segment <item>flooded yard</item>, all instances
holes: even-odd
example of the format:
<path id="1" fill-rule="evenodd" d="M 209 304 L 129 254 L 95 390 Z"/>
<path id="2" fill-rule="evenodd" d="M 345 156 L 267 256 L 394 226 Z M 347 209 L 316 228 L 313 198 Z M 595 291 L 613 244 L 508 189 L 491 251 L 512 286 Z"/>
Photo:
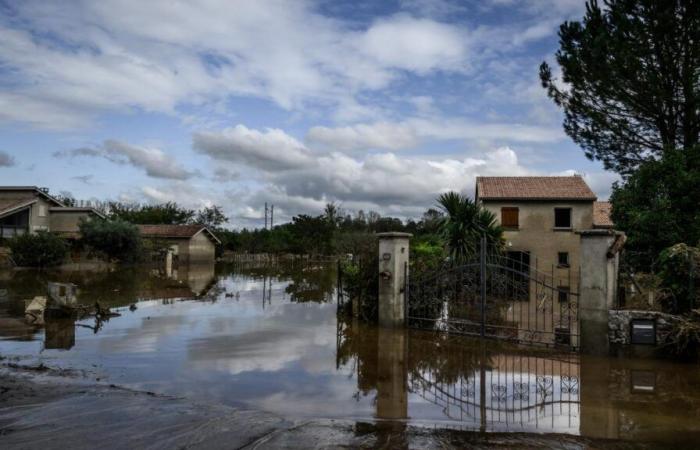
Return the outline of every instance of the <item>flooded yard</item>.
<path id="1" fill-rule="evenodd" d="M 700 372 L 697 365 L 659 361 L 591 357 L 437 334 L 428 331 L 382 329 L 336 317 L 334 265 L 300 263 L 261 267 L 241 265 L 191 266 L 168 272 L 135 267 L 110 271 L 54 272 L 0 271 L 0 352 L 5 364 L 59 368 L 97 382 L 228 406 L 258 409 L 292 419 L 341 419 L 359 422 L 390 421 L 398 426 L 417 425 L 495 432 L 562 433 L 597 438 L 689 444 L 700 436 Z M 106 321 L 45 318 L 44 323 L 27 324 L 25 309 L 31 299 L 45 295 L 48 281 L 75 283 L 79 303 L 93 305 L 96 301 L 120 315 Z"/>

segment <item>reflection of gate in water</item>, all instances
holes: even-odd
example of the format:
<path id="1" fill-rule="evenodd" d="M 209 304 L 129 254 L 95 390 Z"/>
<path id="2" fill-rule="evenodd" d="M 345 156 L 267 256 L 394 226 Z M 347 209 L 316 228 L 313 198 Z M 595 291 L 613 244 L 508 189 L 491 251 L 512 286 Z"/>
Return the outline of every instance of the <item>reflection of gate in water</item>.
<path id="1" fill-rule="evenodd" d="M 578 430 L 580 413 L 579 386 L 579 366 L 577 362 L 522 356 L 523 357 L 501 355 L 495 359 L 490 367 L 482 367 L 467 377 L 461 377 L 455 381 L 442 381 L 438 372 L 427 368 L 409 376 L 409 392 L 418 395 L 428 402 L 440 406 L 445 416 L 483 430 L 543 429 L 553 431 Z"/>
<path id="2" fill-rule="evenodd" d="M 406 310 L 409 326 L 457 333 L 509 339 L 519 342 L 562 346 L 577 350 L 579 346 L 578 295 L 578 276 L 574 276 L 569 268 L 553 266 L 546 272 L 534 262 L 498 251 L 490 251 L 486 249 L 464 264 L 447 266 L 431 272 L 407 278 Z"/>

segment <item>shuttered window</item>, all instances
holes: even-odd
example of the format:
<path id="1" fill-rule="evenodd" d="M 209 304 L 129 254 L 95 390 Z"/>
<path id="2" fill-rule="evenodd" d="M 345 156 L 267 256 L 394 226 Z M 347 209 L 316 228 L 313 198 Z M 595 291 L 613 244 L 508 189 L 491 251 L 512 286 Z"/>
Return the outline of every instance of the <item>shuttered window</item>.
<path id="1" fill-rule="evenodd" d="M 514 207 L 503 207 L 501 210 L 501 225 L 505 228 L 519 228 L 519 209 Z"/>

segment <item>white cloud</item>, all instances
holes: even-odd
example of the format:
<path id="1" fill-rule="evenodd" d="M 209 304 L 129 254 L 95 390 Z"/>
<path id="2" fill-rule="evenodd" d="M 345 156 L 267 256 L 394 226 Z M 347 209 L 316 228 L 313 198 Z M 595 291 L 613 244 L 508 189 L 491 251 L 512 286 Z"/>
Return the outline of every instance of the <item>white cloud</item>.
<path id="1" fill-rule="evenodd" d="M 267 129 L 263 132 L 240 125 L 225 129 L 220 132 L 203 131 L 193 134 L 193 146 L 195 150 L 218 160 L 241 163 L 251 167 L 263 170 L 277 170 L 297 168 L 310 164 L 313 160 L 310 152 L 303 144 L 279 129 Z"/>
<path id="2" fill-rule="evenodd" d="M 423 140 L 444 140 L 457 139 L 469 141 L 544 143 L 557 142 L 565 137 L 560 128 L 504 123 L 480 123 L 460 119 L 438 118 L 412 118 L 398 123 L 381 122 L 341 127 L 311 127 L 306 138 L 310 144 L 336 150 L 345 151 L 376 148 L 390 150 L 405 149 L 415 147 Z"/>
<path id="3" fill-rule="evenodd" d="M 393 153 L 380 153 L 357 158 L 338 152 L 326 154 L 314 154 L 295 139 L 281 130 L 267 130 L 262 132 L 239 125 L 219 132 L 207 132 L 204 140 L 201 134 L 195 137 L 195 147 L 212 158 L 216 162 L 236 163 L 258 169 L 259 174 L 255 179 L 262 183 L 262 187 L 242 196 L 236 196 L 237 210 L 244 211 L 243 205 L 261 205 L 266 201 L 278 205 L 281 220 L 297 213 L 318 213 L 326 202 L 336 201 L 382 211 L 391 210 L 406 213 L 432 204 L 436 196 L 448 190 L 472 192 L 476 175 L 501 174 L 519 175 L 529 173 L 520 163 L 515 152 L 506 146 L 477 157 L 458 158 L 400 157 Z"/>
<path id="4" fill-rule="evenodd" d="M 429 19 L 419 19 L 406 15 L 397 15 L 392 17 L 376 21 L 360 39 L 360 45 L 363 53 L 376 61 L 381 66 L 398 68 L 423 73 L 437 69 L 462 71 L 466 68 L 467 43 L 468 37 L 462 28 L 442 23 Z"/>
<path id="5" fill-rule="evenodd" d="M 288 109 L 304 109 L 310 102 L 343 109 L 354 108 L 356 113 L 368 108 L 358 104 L 357 94 L 387 87 L 403 70 L 423 74 L 432 71 L 462 71 L 466 65 L 468 39 L 460 28 L 437 20 L 399 14 L 379 19 L 362 29 L 316 12 L 316 3 L 304 1 L 262 0 L 254 2 L 236 2 L 205 0 L 193 2 L 106 0 L 99 2 L 86 1 L 64 4 L 30 1 L 12 4 L 13 16 L 22 20 L 0 20 L 0 63 L 6 68 L 0 80 L 5 86 L 0 103 L 14 108 L 0 108 L 0 120 L 21 121 L 37 126 L 57 128 L 78 126 L 102 111 L 147 110 L 176 115 L 180 106 L 214 104 L 233 95 L 262 97 Z M 42 30 L 41 34 L 32 33 L 29 29 Z"/>
<path id="6" fill-rule="evenodd" d="M 116 140 L 107 140 L 101 146 L 80 148 L 54 153 L 55 157 L 78 157 L 82 156 L 101 157 L 118 164 L 126 164 L 145 169 L 147 175 L 156 178 L 183 180 L 190 178 L 195 173 L 187 170 L 162 150 L 156 148 L 135 146 Z"/>
<path id="7" fill-rule="evenodd" d="M 420 139 L 416 134 L 416 130 L 407 124 L 380 122 L 372 124 L 360 124 L 351 126 L 332 128 L 320 126 L 312 127 L 305 138 L 313 144 L 340 151 L 348 151 L 372 148 L 395 150 L 414 147 L 420 143 Z"/>

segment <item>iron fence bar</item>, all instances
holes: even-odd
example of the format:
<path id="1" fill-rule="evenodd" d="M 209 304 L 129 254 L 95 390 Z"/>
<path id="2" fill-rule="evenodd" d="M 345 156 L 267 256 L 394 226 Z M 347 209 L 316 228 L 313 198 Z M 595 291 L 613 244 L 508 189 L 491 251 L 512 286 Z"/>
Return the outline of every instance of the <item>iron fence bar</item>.
<path id="1" fill-rule="evenodd" d="M 480 286 L 481 290 L 480 294 L 481 300 L 481 336 L 484 337 L 485 335 L 485 329 L 486 313 L 485 309 L 486 295 L 486 237 L 484 234 L 481 239 L 480 266 Z"/>

